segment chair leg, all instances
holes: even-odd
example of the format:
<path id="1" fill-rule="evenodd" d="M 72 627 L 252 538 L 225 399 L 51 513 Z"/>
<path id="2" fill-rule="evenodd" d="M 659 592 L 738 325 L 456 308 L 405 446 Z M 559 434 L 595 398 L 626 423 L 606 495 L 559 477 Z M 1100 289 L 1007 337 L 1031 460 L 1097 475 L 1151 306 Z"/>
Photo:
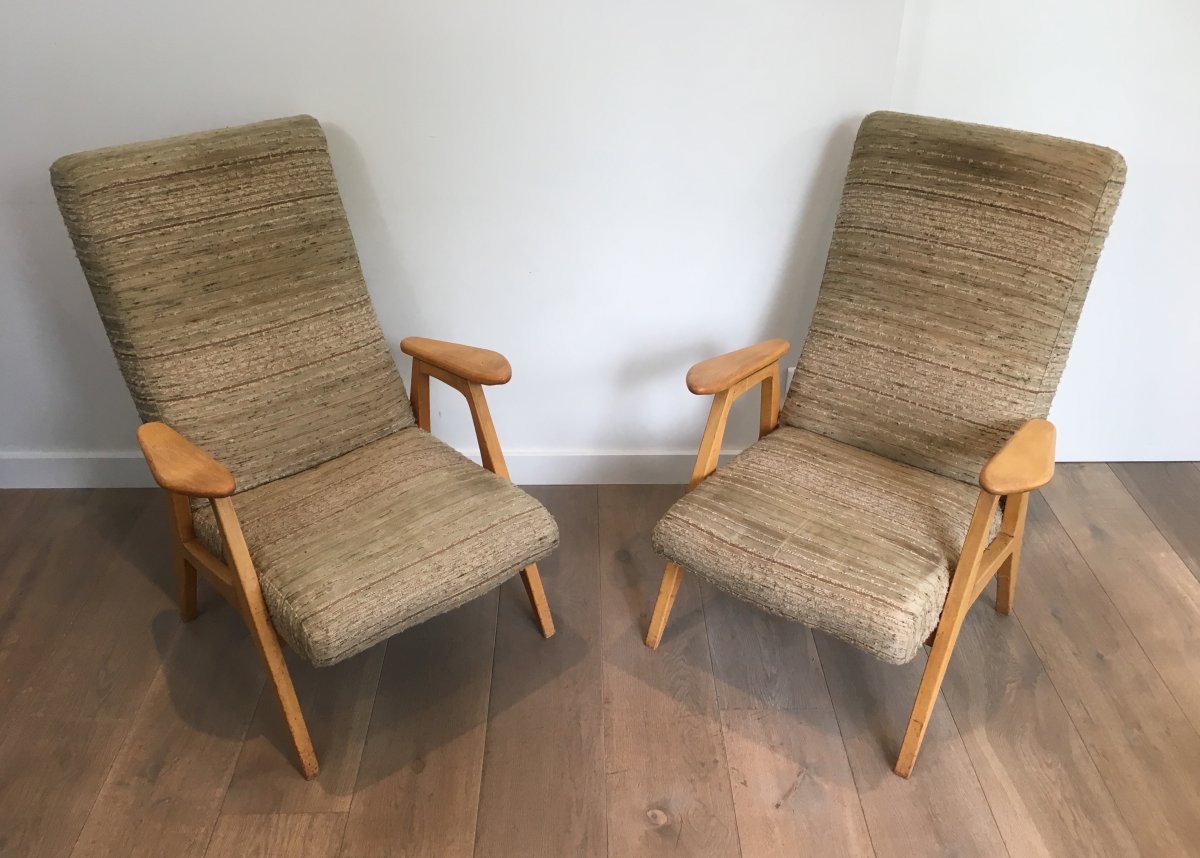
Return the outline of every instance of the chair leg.
<path id="1" fill-rule="evenodd" d="M 544 638 L 551 638 L 555 633 L 555 627 L 551 613 L 536 564 L 531 564 L 521 573 L 526 592 L 534 612 L 537 624 Z"/>
<path id="2" fill-rule="evenodd" d="M 1019 572 L 1020 554 L 1019 544 L 1000 567 L 997 572 L 996 611 L 1002 614 L 1009 614 L 1012 609 Z"/>
<path id="3" fill-rule="evenodd" d="M 948 665 L 958 631 L 956 627 L 939 629 L 935 635 L 933 646 L 925 668 L 894 770 L 901 777 L 908 778 L 911 774 L 921 747 Z"/>
<path id="4" fill-rule="evenodd" d="M 681 583 L 683 571 L 678 564 L 668 561 L 665 567 L 656 603 L 652 615 L 645 641 L 646 645 L 652 649 L 657 649 L 660 643 Z"/>
<path id="5" fill-rule="evenodd" d="M 223 537 L 230 564 L 236 576 L 237 590 L 240 596 L 242 613 L 265 665 L 275 694 L 279 702 L 304 777 L 311 781 L 318 772 L 318 763 L 307 726 L 274 628 L 271 623 L 258 579 L 231 498 L 218 498 L 210 500 Z"/>
<path id="6" fill-rule="evenodd" d="M 906 778 L 911 775 L 927 729 L 960 629 L 971 606 L 975 583 L 998 501 L 996 497 L 980 492 L 960 557 L 951 581 L 950 589 L 934 637 L 932 649 L 925 668 L 894 770 L 896 774 Z"/>
<path id="7" fill-rule="evenodd" d="M 186 559 L 183 548 L 183 543 L 194 538 L 194 533 L 189 499 L 185 496 L 167 492 L 168 504 L 170 541 L 176 575 L 179 610 L 182 621 L 186 623 L 192 621 L 197 615 L 197 574 L 195 569 Z"/>
<path id="8" fill-rule="evenodd" d="M 278 701 L 295 750 L 301 771 L 306 780 L 312 780 L 318 773 L 319 767 L 312 741 L 277 637 L 272 627 L 260 629 L 256 623 L 250 621 L 251 632 L 264 663 L 275 695 Z"/>
<path id="9" fill-rule="evenodd" d="M 1023 544 L 1023 535 L 1027 516 L 1028 500 L 1028 492 L 1007 497 L 1000 531 L 1014 538 L 1014 545 L 1011 553 L 997 571 L 996 610 L 1003 614 L 1009 614 L 1012 609 L 1020 566 L 1020 557 Z"/>
<path id="10" fill-rule="evenodd" d="M 197 605 L 197 572 L 186 560 L 181 557 L 175 560 L 177 581 L 180 618 L 185 623 L 194 620 L 198 614 Z"/>

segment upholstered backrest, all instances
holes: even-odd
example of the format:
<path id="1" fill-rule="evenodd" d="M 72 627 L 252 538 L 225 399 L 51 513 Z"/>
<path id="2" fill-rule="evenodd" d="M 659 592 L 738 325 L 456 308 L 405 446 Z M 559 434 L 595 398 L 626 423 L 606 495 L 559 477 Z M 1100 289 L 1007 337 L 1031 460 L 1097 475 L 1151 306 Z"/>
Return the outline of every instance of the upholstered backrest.
<path id="1" fill-rule="evenodd" d="M 1098 146 L 1022 132 L 895 113 L 872 113 L 863 121 L 855 143 L 815 313 L 782 414 L 783 422 L 959 480 L 975 482 L 982 464 L 1024 420 L 1046 416 L 1058 384 L 1092 275 L 1123 184 L 1126 169 L 1119 153 Z"/>
<path id="2" fill-rule="evenodd" d="M 164 420 L 230 468 L 241 491 L 318 464 L 414 423 L 406 394 L 370 303 L 320 124 L 302 116 L 66 156 L 51 166 L 51 177 L 61 210 L 122 371 L 143 421 Z"/>

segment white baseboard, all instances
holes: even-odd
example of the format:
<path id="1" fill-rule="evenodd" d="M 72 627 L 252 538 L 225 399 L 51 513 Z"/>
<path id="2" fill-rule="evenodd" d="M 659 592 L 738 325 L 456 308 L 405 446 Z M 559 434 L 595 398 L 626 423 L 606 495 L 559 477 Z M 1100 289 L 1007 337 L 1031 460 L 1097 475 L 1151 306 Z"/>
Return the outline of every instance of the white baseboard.
<path id="1" fill-rule="evenodd" d="M 153 486 L 154 483 L 140 451 L 0 451 L 0 489 L 25 488 L 104 488 Z"/>
<path id="2" fill-rule="evenodd" d="M 525 485 L 579 484 L 686 484 L 696 455 L 694 451 L 598 452 L 534 452 L 512 451 L 505 454 L 513 481 Z M 8 451 L 0 451 L 0 489 L 25 488 L 92 488 L 153 486 L 153 481 L 139 451 Z M 479 462 L 478 453 L 465 451 L 474 461 Z M 722 455 L 722 464 L 735 454 L 731 452 Z"/>

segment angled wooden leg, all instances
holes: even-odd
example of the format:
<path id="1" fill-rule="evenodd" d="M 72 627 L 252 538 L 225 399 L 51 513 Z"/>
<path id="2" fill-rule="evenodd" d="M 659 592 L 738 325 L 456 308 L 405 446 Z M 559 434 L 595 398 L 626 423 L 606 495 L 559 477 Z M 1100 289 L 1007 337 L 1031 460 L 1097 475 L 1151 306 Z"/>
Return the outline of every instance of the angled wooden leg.
<path id="1" fill-rule="evenodd" d="M 479 446 L 483 467 L 506 479 L 511 479 L 488 407 L 482 386 L 474 382 L 464 382 L 460 388 L 468 402 Z M 532 564 L 522 572 L 523 582 L 533 610 L 538 627 L 545 638 L 553 636 L 555 632 L 553 619 L 536 564 Z"/>
<path id="2" fill-rule="evenodd" d="M 973 601 L 975 580 L 987 543 L 998 500 L 996 496 L 981 491 L 973 515 L 960 558 L 951 581 L 950 590 L 934 638 L 932 650 L 928 659 L 894 770 L 899 775 L 906 778 L 911 774 L 928 726 L 947 667 L 963 621 Z"/>
<path id="3" fill-rule="evenodd" d="M 646 645 L 652 649 L 657 649 L 661 641 L 682 580 L 683 570 L 678 564 L 668 560 L 665 567 L 658 595 L 652 615 L 645 641 Z"/>
<path id="4" fill-rule="evenodd" d="M 295 692 L 279 641 L 263 600 L 260 584 L 252 563 L 244 537 L 230 498 L 213 498 L 211 503 L 227 549 L 230 563 L 236 575 L 237 590 L 241 603 L 240 607 L 266 667 L 273 689 L 280 704 L 304 777 L 310 780 L 318 773 L 318 764 L 306 723 Z"/>
<path id="5" fill-rule="evenodd" d="M 531 563 L 521 574 L 526 592 L 534 611 L 536 622 L 544 638 L 551 638 L 555 633 L 555 627 L 546 596 L 545 595 L 537 565 Z"/>
<path id="6" fill-rule="evenodd" d="M 1028 492 L 1010 495 L 1006 501 L 1001 528 L 1001 532 L 1013 538 L 1011 553 L 997 571 L 996 611 L 1008 615 L 1012 609 L 1019 572 L 1020 557 L 1027 514 L 1028 500 Z"/>
<path id="7" fill-rule="evenodd" d="M 732 405 L 738 396 L 757 385 L 761 387 L 759 414 L 759 438 L 763 437 L 777 428 L 780 407 L 779 368 L 777 361 L 752 374 L 734 386 L 715 394 L 699 447 L 687 491 L 693 490 L 717 469 L 723 435 Z M 656 650 L 661 641 L 682 580 L 683 570 L 678 564 L 668 561 L 665 567 L 657 598 L 645 639 L 646 646 Z"/>
<path id="8" fill-rule="evenodd" d="M 189 622 L 197 617 L 197 574 L 195 569 L 187 559 L 183 547 L 184 543 L 194 540 L 194 533 L 189 498 L 183 495 L 167 491 L 169 515 L 170 540 L 177 581 L 179 608 L 180 615 L 183 622 Z"/>

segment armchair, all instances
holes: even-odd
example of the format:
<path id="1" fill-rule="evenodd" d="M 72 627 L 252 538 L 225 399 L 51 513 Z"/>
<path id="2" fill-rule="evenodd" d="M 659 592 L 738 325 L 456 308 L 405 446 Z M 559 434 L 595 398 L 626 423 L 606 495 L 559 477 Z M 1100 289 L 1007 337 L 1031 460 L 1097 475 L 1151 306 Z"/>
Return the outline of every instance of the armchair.
<path id="1" fill-rule="evenodd" d="M 1055 429 L 1045 418 L 1060 379 L 1084 299 L 1124 182 L 1124 161 L 1112 150 L 1058 138 L 884 111 L 865 117 L 855 142 L 813 321 L 782 411 L 778 399 L 779 360 L 789 347 L 776 339 L 699 363 L 686 376 L 690 391 L 715 396 L 687 493 L 656 525 L 653 544 L 667 560 L 645 640 L 652 649 L 660 645 L 684 568 L 757 607 L 826 632 L 887 662 L 903 664 L 932 646 L 895 767 L 897 775 L 910 776 L 966 612 L 994 577 L 998 612 L 1012 611 L 1029 494 L 1053 478 Z M 760 440 L 718 471 L 720 440 L 733 399 L 761 384 Z"/>
<path id="2" fill-rule="evenodd" d="M 143 421 L 137 437 L 156 483 L 167 492 L 181 619 L 197 616 L 197 576 L 205 578 L 245 619 L 281 707 L 304 777 L 318 774 L 317 757 L 281 650 L 286 644 L 315 666 L 333 665 L 422 621 L 458 606 L 521 572 L 542 636 L 555 632 L 536 564 L 558 545 L 557 524 L 539 503 L 511 484 L 481 386 L 508 382 L 512 369 L 496 352 L 420 338 L 404 339 L 402 349 L 414 356 L 411 404 L 371 307 L 320 124 L 302 116 L 66 156 L 50 168 L 59 205 L 125 380 Z M 460 390 L 468 400 L 484 465 L 482 469 L 429 434 L 429 376 Z"/>

